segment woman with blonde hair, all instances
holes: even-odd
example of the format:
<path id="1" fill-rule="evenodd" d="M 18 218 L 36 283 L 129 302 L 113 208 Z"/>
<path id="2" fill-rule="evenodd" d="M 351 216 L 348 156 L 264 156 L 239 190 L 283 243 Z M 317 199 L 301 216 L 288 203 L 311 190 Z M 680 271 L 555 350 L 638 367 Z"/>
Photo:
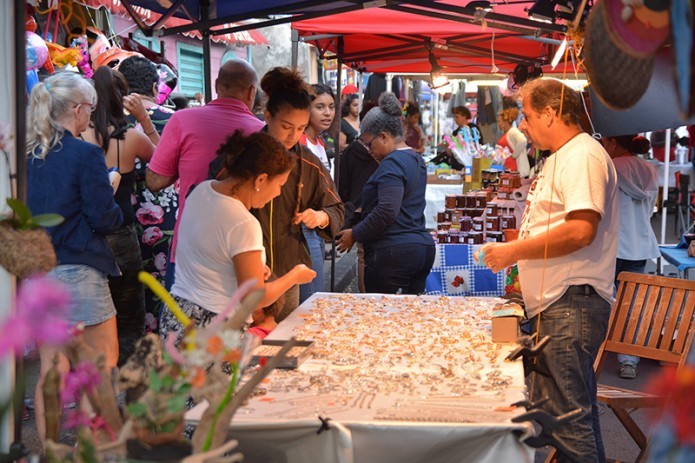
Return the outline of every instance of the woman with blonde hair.
<path id="1" fill-rule="evenodd" d="M 504 133 L 497 143 L 497 145 L 507 148 L 511 155 L 506 160 L 504 165 L 505 170 L 514 171 L 518 171 L 521 177 L 527 178 L 530 174 L 530 165 L 527 150 L 527 140 L 525 136 L 514 124 L 518 118 L 519 112 L 517 108 L 506 108 L 499 113 L 497 118 L 498 126 Z"/>
<path id="2" fill-rule="evenodd" d="M 27 126 L 27 179 L 28 205 L 33 214 L 58 213 L 65 221 L 49 230 L 59 265 L 48 274 L 64 283 L 71 293 L 70 323 L 84 325 L 83 339 L 88 346 L 104 354 L 106 369 L 116 367 L 118 352 L 115 311 L 106 276 L 116 276 L 121 274 L 105 237 L 121 225 L 123 218 L 122 212 L 115 202 L 102 149 L 77 137 L 88 128 L 91 113 L 96 106 L 97 96 L 91 81 L 71 72 L 61 72 L 34 86 L 30 96 Z M 35 392 L 35 414 L 38 432 L 42 442 L 46 436 L 42 387 L 46 374 L 58 355 L 60 374 L 66 374 L 69 368 L 67 358 L 52 346 L 39 346 L 41 369 Z"/>

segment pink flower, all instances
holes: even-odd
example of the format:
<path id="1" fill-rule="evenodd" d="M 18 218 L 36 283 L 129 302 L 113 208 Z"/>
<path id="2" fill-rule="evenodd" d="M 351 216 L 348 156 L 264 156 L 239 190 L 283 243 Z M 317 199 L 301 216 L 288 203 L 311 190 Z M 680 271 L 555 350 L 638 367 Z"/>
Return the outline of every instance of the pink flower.
<path id="1" fill-rule="evenodd" d="M 156 227 L 149 227 L 144 230 L 143 235 L 141 239 L 142 243 L 149 246 L 154 246 L 157 242 L 157 241 L 163 237 L 163 233 L 160 228 L 155 226 Z"/>
<path id="2" fill-rule="evenodd" d="M 144 225 L 148 225 L 159 224 L 163 222 L 164 211 L 161 206 L 147 202 L 142 204 L 140 208 L 136 211 L 136 215 L 140 223 Z"/>
<path id="3" fill-rule="evenodd" d="M 91 425 L 91 421 L 87 414 L 78 409 L 67 412 L 66 415 L 64 425 L 66 429 L 76 429 L 80 427 L 88 427 Z"/>
<path id="4" fill-rule="evenodd" d="M 165 272 L 166 271 L 167 263 L 167 258 L 165 253 L 161 252 L 154 256 L 154 264 L 156 269 L 161 272 Z"/>
<path id="5" fill-rule="evenodd" d="M 70 336 L 70 325 L 66 320 L 71 301 L 70 294 L 66 287 L 61 283 L 48 277 L 38 277 L 25 280 L 19 290 L 16 300 L 16 307 L 15 314 L 6 319 L 0 327 L 0 356 L 12 351 L 21 352 L 24 346 L 31 341 L 53 345 L 59 345 L 65 342 Z"/>
<path id="6" fill-rule="evenodd" d="M 68 374 L 65 379 L 65 383 L 61 393 L 63 402 L 65 403 L 72 402 L 79 402 L 83 393 L 90 393 L 95 390 L 100 381 L 100 375 L 95 365 L 89 362 L 81 362 L 72 370 Z"/>

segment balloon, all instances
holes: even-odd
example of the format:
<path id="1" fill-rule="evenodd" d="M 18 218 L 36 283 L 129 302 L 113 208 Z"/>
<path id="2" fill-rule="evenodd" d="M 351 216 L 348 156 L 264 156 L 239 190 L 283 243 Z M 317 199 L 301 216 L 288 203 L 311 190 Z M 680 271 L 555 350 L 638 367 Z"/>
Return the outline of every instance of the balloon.
<path id="1" fill-rule="evenodd" d="M 26 83 L 27 93 L 30 94 L 32 90 L 34 85 L 36 85 L 39 81 L 38 75 L 36 70 L 31 70 L 26 72 Z"/>
<path id="2" fill-rule="evenodd" d="M 33 16 L 26 16 L 25 21 L 25 29 L 26 31 L 35 32 L 37 28 L 37 24 Z"/>
<path id="3" fill-rule="evenodd" d="M 26 31 L 26 42 L 25 46 L 26 54 L 26 70 L 36 70 L 44 64 L 48 56 L 48 49 L 44 40 L 40 36 L 33 32 Z"/>
<path id="4" fill-rule="evenodd" d="M 159 77 L 157 104 L 163 104 L 176 86 L 177 84 L 177 75 L 170 67 L 164 64 L 157 64 L 157 70 Z"/>

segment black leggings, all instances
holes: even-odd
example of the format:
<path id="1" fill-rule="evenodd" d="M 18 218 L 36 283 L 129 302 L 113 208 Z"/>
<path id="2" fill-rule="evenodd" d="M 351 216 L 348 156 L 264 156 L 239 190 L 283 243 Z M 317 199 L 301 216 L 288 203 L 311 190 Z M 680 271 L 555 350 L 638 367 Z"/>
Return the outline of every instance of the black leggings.
<path id="1" fill-rule="evenodd" d="M 144 335 L 145 319 L 145 305 L 144 288 L 138 279 L 138 273 L 143 269 L 143 265 L 139 243 L 136 232 L 135 226 L 131 224 L 122 227 L 107 237 L 110 246 L 122 275 L 118 277 L 109 276 L 109 286 L 117 313 L 117 324 L 119 347 L 119 354 L 118 365 L 121 366 L 133 354 L 135 342 Z"/>

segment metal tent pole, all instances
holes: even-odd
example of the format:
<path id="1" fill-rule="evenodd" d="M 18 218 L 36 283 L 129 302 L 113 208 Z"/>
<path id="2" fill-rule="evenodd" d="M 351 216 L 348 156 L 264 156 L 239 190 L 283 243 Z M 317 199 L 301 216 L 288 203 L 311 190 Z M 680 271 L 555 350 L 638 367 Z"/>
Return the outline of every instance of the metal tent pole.
<path id="1" fill-rule="evenodd" d="M 333 134 L 334 146 L 334 182 L 337 190 L 339 188 L 340 159 L 341 157 L 339 141 L 340 133 L 340 124 L 335 124 L 336 129 L 336 133 Z M 338 37 L 337 50 L 338 50 L 337 57 L 336 89 L 338 101 L 342 101 L 341 95 L 342 87 L 342 66 L 343 62 L 341 57 L 344 51 L 344 40 L 342 36 Z M 331 274 L 330 291 L 335 292 L 335 279 L 336 257 L 336 247 L 335 240 L 332 240 L 331 245 Z M 338 117 L 340 117 L 340 110 L 338 110 Z"/>
<path id="2" fill-rule="evenodd" d="M 211 41 L 209 29 L 202 32 L 203 56 L 204 92 L 206 104 L 212 100 L 211 66 Z M 210 0 L 201 0 L 200 4 L 201 10 L 201 20 L 206 21 L 210 18 Z"/>

